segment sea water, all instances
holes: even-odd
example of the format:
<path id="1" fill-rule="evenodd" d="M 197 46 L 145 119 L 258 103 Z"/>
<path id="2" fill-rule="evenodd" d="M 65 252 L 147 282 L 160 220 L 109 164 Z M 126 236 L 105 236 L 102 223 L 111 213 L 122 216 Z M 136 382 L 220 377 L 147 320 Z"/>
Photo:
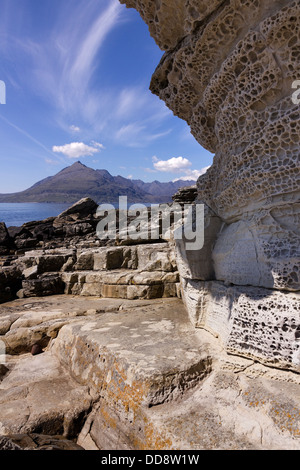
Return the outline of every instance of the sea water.
<path id="1" fill-rule="evenodd" d="M 40 221 L 50 217 L 55 217 L 65 210 L 72 206 L 72 203 L 0 203 L 0 222 L 5 222 L 7 227 L 14 226 L 19 227 L 28 222 L 35 221 Z M 120 201 L 109 203 L 117 209 Z M 153 203 L 142 203 L 145 207 L 150 207 Z M 128 203 L 129 206 L 135 203 Z"/>
<path id="2" fill-rule="evenodd" d="M 49 217 L 53 217 L 57 216 L 73 204 L 69 204 L 58 203 L 0 203 L 0 222 L 5 222 L 7 227 L 14 226 L 18 227 L 22 225 L 27 222 L 44 220 Z"/>

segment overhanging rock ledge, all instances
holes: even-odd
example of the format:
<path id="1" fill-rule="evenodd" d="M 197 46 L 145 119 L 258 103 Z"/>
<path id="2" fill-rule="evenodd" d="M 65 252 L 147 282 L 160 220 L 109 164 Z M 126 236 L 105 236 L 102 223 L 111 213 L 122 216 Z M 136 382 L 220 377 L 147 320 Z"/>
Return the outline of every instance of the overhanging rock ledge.
<path id="1" fill-rule="evenodd" d="M 128 6 L 137 9 L 149 27 L 150 34 L 165 53 L 152 78 L 150 90 L 161 98 L 174 113 L 189 124 L 194 137 L 202 146 L 215 154 L 213 164 L 197 182 L 198 192 L 197 202 L 206 204 L 209 227 L 212 214 L 219 218 L 221 229 L 217 223 L 213 244 L 203 247 L 206 252 L 182 253 L 182 246 L 178 246 L 178 268 L 182 273 L 183 297 L 194 325 L 210 329 L 219 335 L 228 351 L 250 357 L 274 366 L 300 371 L 300 278 L 299 274 L 300 258 L 299 146 L 300 126 L 300 108 L 292 101 L 293 82 L 300 77 L 299 45 L 300 41 L 300 2 L 285 0 L 130 0 L 119 0 Z M 205 257 L 206 269 L 200 269 Z"/>

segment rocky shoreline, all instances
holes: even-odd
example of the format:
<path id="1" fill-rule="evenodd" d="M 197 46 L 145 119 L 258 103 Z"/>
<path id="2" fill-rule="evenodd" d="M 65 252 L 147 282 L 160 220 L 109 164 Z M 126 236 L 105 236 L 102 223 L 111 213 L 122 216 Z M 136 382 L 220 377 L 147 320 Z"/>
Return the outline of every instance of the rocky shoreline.
<path id="1" fill-rule="evenodd" d="M 38 222 L 24 224 L 19 230 L 4 227 L 8 233 L 14 233 L 14 237 L 6 235 L 2 247 L 0 282 L 0 303 L 19 298 L 63 294 L 74 294 L 86 296 L 96 295 L 104 297 L 126 298 L 131 299 L 142 298 L 170 297 L 179 295 L 179 277 L 173 249 L 166 240 L 159 239 L 150 243 L 146 238 L 138 241 L 126 240 L 99 240 L 95 230 L 100 219 L 94 215 L 98 205 L 87 198 L 80 201 L 57 217 Z"/>

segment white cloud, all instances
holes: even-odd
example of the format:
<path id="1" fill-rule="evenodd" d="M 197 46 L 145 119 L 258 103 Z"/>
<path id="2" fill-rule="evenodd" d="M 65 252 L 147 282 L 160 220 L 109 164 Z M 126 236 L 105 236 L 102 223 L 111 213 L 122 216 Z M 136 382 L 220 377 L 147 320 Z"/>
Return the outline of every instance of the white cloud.
<path id="1" fill-rule="evenodd" d="M 206 173 L 206 172 L 210 167 L 210 165 L 199 170 L 189 170 L 185 171 L 185 176 L 182 176 L 173 180 L 173 182 L 175 182 L 179 180 L 183 180 L 185 181 L 190 180 L 197 181 L 197 179 L 201 176 Z"/>
<path id="2" fill-rule="evenodd" d="M 153 157 L 153 164 L 155 169 L 159 171 L 177 173 L 185 170 L 189 168 L 192 164 L 188 159 L 181 156 L 177 157 L 174 157 L 167 160 L 158 160 L 157 157 Z"/>
<path id="3" fill-rule="evenodd" d="M 75 133 L 80 132 L 80 128 L 78 126 L 72 125 L 68 128 L 73 132 L 77 132 Z"/>
<path id="4" fill-rule="evenodd" d="M 96 142 L 93 140 L 92 139 L 91 143 L 93 147 L 96 147 L 102 150 L 106 148 L 104 147 L 103 144 Z"/>
<path id="5" fill-rule="evenodd" d="M 73 143 L 62 145 L 64 146 L 53 146 L 52 150 L 56 153 L 61 153 L 69 158 L 73 159 L 74 158 L 75 159 L 86 156 L 91 156 L 94 154 L 99 152 L 101 148 L 103 148 L 102 144 L 100 144 L 96 142 L 94 142 L 94 146 L 87 145 L 82 142 L 71 142 Z"/>
<path id="6" fill-rule="evenodd" d="M 172 180 L 172 182 L 183 181 L 197 180 L 189 176 L 181 176 L 183 177 L 176 178 Z"/>
<path id="7" fill-rule="evenodd" d="M 167 160 L 160 160 L 154 155 L 152 158 L 154 169 L 153 171 L 157 171 L 175 173 L 181 173 L 183 175 L 173 180 L 173 182 L 180 180 L 191 180 L 195 181 L 202 175 L 207 171 L 210 166 L 205 167 L 199 170 L 195 169 L 191 169 L 192 163 L 188 159 L 181 156 L 177 157 L 173 157 Z"/>

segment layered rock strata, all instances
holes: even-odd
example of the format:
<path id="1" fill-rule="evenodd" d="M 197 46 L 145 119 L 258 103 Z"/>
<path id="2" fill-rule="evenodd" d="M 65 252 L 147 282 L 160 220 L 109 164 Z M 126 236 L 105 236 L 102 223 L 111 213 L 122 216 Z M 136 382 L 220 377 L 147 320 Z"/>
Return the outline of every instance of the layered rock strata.
<path id="1" fill-rule="evenodd" d="M 7 298 L 5 288 L 0 297 L 0 302 L 9 301 L 11 293 L 20 298 L 41 297 L 62 294 L 75 295 L 88 297 L 93 296 L 111 298 L 136 299 L 145 299 L 181 296 L 180 281 L 175 258 L 174 249 L 167 243 L 157 243 L 153 245 L 149 244 L 81 249 L 70 249 L 58 248 L 54 250 L 32 250 L 12 261 L 9 266 L 2 268 L 0 279 L 8 285 Z"/>
<path id="2" fill-rule="evenodd" d="M 220 219 L 220 224 L 214 235 L 215 241 L 201 253 L 183 253 L 179 245 L 179 260 L 183 259 L 184 282 L 186 286 L 184 297 L 192 319 L 198 325 L 209 327 L 220 336 L 230 352 L 252 355 L 258 359 L 280 367 L 289 367 L 299 372 L 300 279 L 299 275 L 300 257 L 299 147 L 300 115 L 299 106 L 292 101 L 292 84 L 300 75 L 299 46 L 300 1 L 280 0 L 255 0 L 175 1 L 119 0 L 128 6 L 136 8 L 149 26 L 150 32 L 160 47 L 166 51 L 152 78 L 150 90 L 161 98 L 176 115 L 187 121 L 196 140 L 207 149 L 215 154 L 213 164 L 198 181 L 198 201 L 205 204 L 209 214 Z M 212 269 L 200 269 L 203 257 Z M 202 307 L 209 295 L 209 308 Z M 238 338 L 237 329 L 243 332 L 243 339 Z M 263 330 L 267 324 L 268 335 Z M 196 271 L 197 259 L 200 265 Z"/>

